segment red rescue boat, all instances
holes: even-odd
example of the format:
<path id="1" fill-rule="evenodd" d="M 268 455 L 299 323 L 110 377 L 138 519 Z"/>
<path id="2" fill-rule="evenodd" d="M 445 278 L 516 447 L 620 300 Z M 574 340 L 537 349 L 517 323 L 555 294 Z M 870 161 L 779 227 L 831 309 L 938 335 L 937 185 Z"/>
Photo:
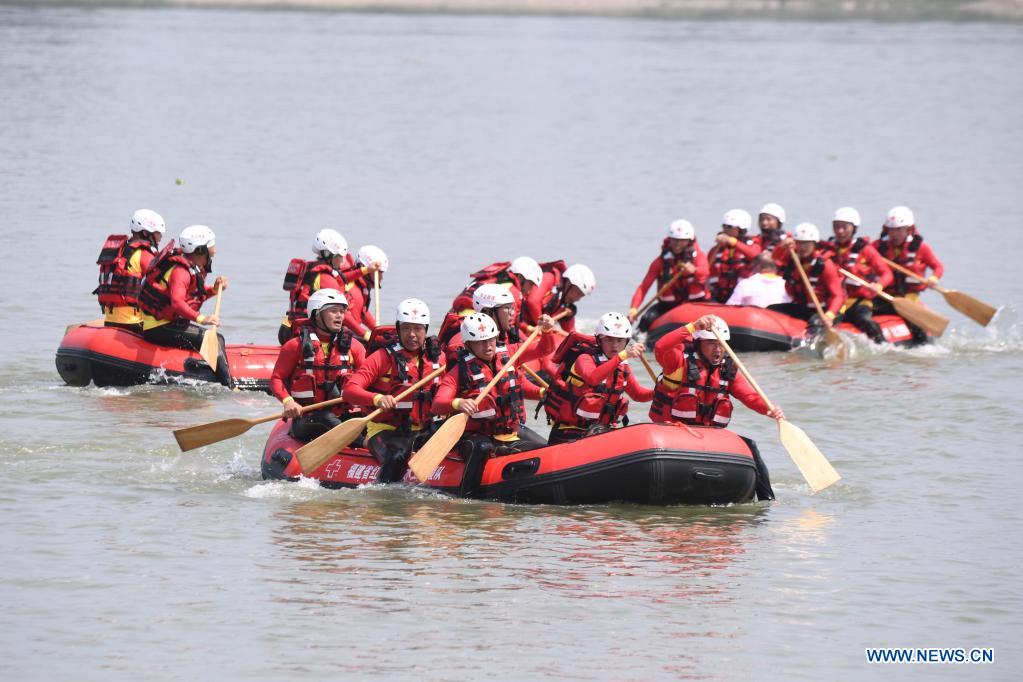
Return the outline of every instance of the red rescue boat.
<path id="1" fill-rule="evenodd" d="M 181 378 L 218 383 L 208 364 L 195 351 L 154 345 L 138 334 L 124 329 L 86 324 L 69 327 L 56 353 L 56 367 L 63 380 L 71 386 L 86 386 L 91 382 L 99 386 L 127 386 L 161 381 L 170 378 Z M 238 388 L 247 390 L 268 391 L 270 377 L 279 352 L 279 345 L 234 345 L 228 344 L 225 349 L 233 378 Z"/>
<path id="2" fill-rule="evenodd" d="M 806 322 L 776 311 L 753 306 L 734 306 L 715 303 L 683 303 L 657 318 L 650 326 L 647 338 L 648 343 L 652 343 L 671 331 L 706 314 L 715 314 L 729 325 L 731 336 L 730 344 L 736 351 L 787 351 L 806 343 Z M 873 318 L 881 328 L 885 338 L 890 344 L 910 346 L 916 343 L 904 319 L 896 315 L 878 315 Z M 853 334 L 862 334 L 853 324 L 843 322 L 836 325 L 836 330 Z"/>
<path id="3" fill-rule="evenodd" d="M 472 497 L 520 503 L 571 504 L 599 504 L 620 501 L 654 505 L 692 504 L 696 505 L 740 503 L 753 499 L 757 473 L 751 449 L 746 440 L 729 430 L 647 423 L 630 426 L 576 441 L 516 454 L 491 458 L 485 466 L 480 485 Z M 351 488 L 375 482 L 379 468 L 375 458 L 362 448 L 345 448 L 311 473 L 310 477 L 331 488 Z M 293 453 L 303 444 L 289 436 L 287 422 L 277 422 L 265 447 L 261 468 L 264 480 L 297 480 L 302 471 Z M 464 463 L 456 453 L 449 454 L 425 485 L 440 492 L 459 496 Z M 410 470 L 403 481 L 409 485 L 418 483 Z"/>

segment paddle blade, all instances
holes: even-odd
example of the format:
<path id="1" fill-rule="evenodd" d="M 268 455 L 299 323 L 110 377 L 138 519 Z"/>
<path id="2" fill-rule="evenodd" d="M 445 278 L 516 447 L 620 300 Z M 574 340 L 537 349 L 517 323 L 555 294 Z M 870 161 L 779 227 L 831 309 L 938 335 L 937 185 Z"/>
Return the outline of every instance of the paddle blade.
<path id="1" fill-rule="evenodd" d="M 361 433 L 369 420 L 367 417 L 350 419 L 344 422 L 298 449 L 295 453 L 304 474 L 310 474 L 314 471 L 340 450 L 351 444 Z"/>
<path id="2" fill-rule="evenodd" d="M 466 414 L 460 413 L 448 419 L 438 430 L 409 461 L 409 466 L 419 481 L 427 482 L 434 471 L 452 449 L 464 433 L 468 418 Z"/>
<path id="3" fill-rule="evenodd" d="M 824 456 L 806 434 L 798 427 L 785 420 L 778 421 L 780 439 L 796 465 L 813 491 L 817 492 L 831 485 L 840 479 L 839 475 Z"/>
<path id="4" fill-rule="evenodd" d="M 233 418 L 215 422 L 175 430 L 173 434 L 182 452 L 191 450 L 241 435 L 250 429 L 258 421 L 246 419 Z"/>
<path id="5" fill-rule="evenodd" d="M 848 354 L 848 348 L 846 343 L 839 333 L 832 328 L 827 328 L 824 333 L 824 341 L 826 348 L 834 350 L 834 357 L 841 361 L 847 360 Z"/>
<path id="6" fill-rule="evenodd" d="M 950 322 L 947 318 L 917 302 L 897 297 L 891 301 L 896 312 L 908 321 L 918 326 L 934 336 L 941 336 Z"/>
<path id="7" fill-rule="evenodd" d="M 996 313 L 997 309 L 962 292 L 954 290 L 948 290 L 943 292 L 944 297 L 947 303 L 953 308 L 964 314 L 983 326 L 987 326 Z"/>
<path id="8" fill-rule="evenodd" d="M 205 330 L 199 353 L 202 358 L 210 367 L 215 373 L 217 368 L 219 349 L 219 339 L 215 327 Z"/>

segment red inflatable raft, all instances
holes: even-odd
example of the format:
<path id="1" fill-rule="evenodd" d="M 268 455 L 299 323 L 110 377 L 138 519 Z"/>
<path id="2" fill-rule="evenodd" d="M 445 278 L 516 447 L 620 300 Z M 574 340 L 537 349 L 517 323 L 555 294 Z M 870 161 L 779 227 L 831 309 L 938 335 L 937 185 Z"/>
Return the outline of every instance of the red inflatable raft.
<path id="1" fill-rule="evenodd" d="M 480 486 L 473 497 L 510 502 L 560 504 L 596 504 L 620 501 L 656 505 L 683 504 L 705 505 L 748 502 L 753 498 L 757 473 L 750 447 L 744 439 L 728 430 L 702 427 L 689 428 L 660 424 L 639 424 L 576 441 L 512 455 L 490 458 L 483 472 Z M 351 448 L 342 450 L 310 474 L 325 487 L 350 488 L 375 482 L 380 467 L 374 458 L 364 449 Z M 293 453 L 303 444 L 289 436 L 287 423 L 278 421 L 265 446 L 261 469 L 264 480 L 296 480 L 302 471 Z M 454 452 L 445 459 L 425 486 L 453 495 L 459 495 L 464 463 Z M 417 484 L 414 474 L 408 471 L 403 482 Z"/>
<path id="2" fill-rule="evenodd" d="M 167 378 L 183 378 L 218 383 L 212 371 L 197 352 L 155 345 L 146 341 L 138 334 L 118 328 L 88 325 L 76 325 L 69 328 L 56 353 L 56 367 L 63 380 L 72 386 L 86 386 L 91 382 L 99 386 L 126 386 L 152 382 Z M 243 345 L 227 345 L 225 350 L 236 385 L 240 389 L 268 391 L 270 377 L 279 352 L 279 346 Z"/>
<path id="3" fill-rule="evenodd" d="M 806 322 L 773 310 L 752 306 L 732 306 L 714 303 L 683 303 L 655 319 L 649 329 L 647 339 L 650 344 L 669 332 L 706 314 L 716 314 L 729 325 L 731 336 L 730 344 L 736 351 L 788 351 L 805 343 Z M 915 341 L 904 319 L 896 315 L 879 315 L 873 318 L 879 324 L 886 340 L 890 343 L 898 345 L 914 345 Z M 851 323 L 841 323 L 835 326 L 837 330 L 854 334 L 862 334 Z"/>

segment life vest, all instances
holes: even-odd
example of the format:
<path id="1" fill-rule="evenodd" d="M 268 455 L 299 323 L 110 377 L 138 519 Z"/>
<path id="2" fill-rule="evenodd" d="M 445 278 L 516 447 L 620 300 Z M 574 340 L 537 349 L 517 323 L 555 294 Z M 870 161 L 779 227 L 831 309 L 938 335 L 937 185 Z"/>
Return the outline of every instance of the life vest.
<path id="1" fill-rule="evenodd" d="M 524 397 L 517 375 L 517 370 L 508 372 L 502 372 L 501 377 L 480 406 L 481 409 L 471 417 L 478 421 L 479 430 L 490 435 L 504 435 L 517 433 L 519 425 L 525 421 Z M 457 353 L 458 381 L 458 395 L 467 398 L 475 398 L 492 379 L 495 371 L 505 366 L 509 360 L 509 354 L 506 346 L 500 344 L 495 355 L 493 368 L 482 361 L 464 347 Z"/>
<path id="2" fill-rule="evenodd" d="M 289 307 L 287 313 L 288 319 L 295 325 L 307 319 L 307 306 L 309 297 L 314 293 L 312 287 L 317 277 L 322 274 L 330 274 L 340 283 L 342 279 L 341 274 L 335 269 L 331 263 L 320 260 L 306 261 L 296 258 L 291 261 L 286 272 L 282 288 L 289 291 Z"/>
<path id="3" fill-rule="evenodd" d="M 172 241 L 152 262 L 146 272 L 139 296 L 139 307 L 147 314 L 159 320 L 173 320 L 175 315 L 171 307 L 168 284 L 165 278 L 168 272 L 175 267 L 182 267 L 190 274 L 190 281 L 187 288 L 186 304 L 197 312 L 207 297 L 205 286 L 205 272 L 203 268 L 187 259 L 182 251 Z"/>
<path id="4" fill-rule="evenodd" d="M 838 267 L 843 268 L 865 280 L 871 282 L 877 281 L 878 277 L 871 267 L 867 266 L 866 261 L 860 262 L 860 255 L 866 246 L 870 244 L 869 240 L 863 237 L 857 237 L 844 253 L 840 255 L 840 248 L 835 240 L 824 242 L 832 252 L 830 258 Z M 850 294 L 860 289 L 861 285 L 846 277 L 845 284 Z"/>
<path id="5" fill-rule="evenodd" d="M 422 425 L 431 419 L 429 415 L 432 401 L 443 375 L 439 374 L 432 381 L 398 403 L 394 409 L 382 413 L 376 420 L 403 429 L 408 428 L 413 425 Z M 373 390 L 395 396 L 417 383 L 418 379 L 412 377 L 409 371 L 409 354 L 404 350 L 399 341 L 396 340 L 382 348 L 390 356 L 392 363 L 386 374 L 377 381 Z M 418 357 L 420 365 L 420 377 L 440 368 L 439 354 L 425 349 Z M 435 336 L 427 340 L 428 348 L 440 347 Z"/>
<path id="6" fill-rule="evenodd" d="M 707 369 L 700 360 L 694 344 L 684 345 L 685 365 L 669 375 L 662 374 L 655 385 L 652 403 L 649 415 L 653 422 L 681 422 L 687 424 L 725 428 L 730 421 L 733 407 L 730 397 L 729 387 L 736 375 L 737 368 L 729 356 L 720 365 Z"/>
<path id="7" fill-rule="evenodd" d="M 750 274 L 750 260 L 736 248 L 730 246 L 716 248 L 714 258 L 710 265 L 711 273 L 707 281 L 707 287 L 716 302 L 725 303 L 731 295 L 739 279 Z M 756 244 L 753 238 L 738 237 L 739 241 L 748 245 Z"/>
<path id="8" fill-rule="evenodd" d="M 136 236 L 118 235 L 109 235 L 101 250 L 96 263 L 100 266 L 98 286 L 92 293 L 98 297 L 99 304 L 104 307 L 120 307 L 125 306 L 138 307 L 138 300 L 144 277 L 142 272 L 134 273 L 129 271 L 129 264 L 135 252 L 141 249 L 153 254 L 157 254 L 157 247 L 152 241 Z"/>
<path id="9" fill-rule="evenodd" d="M 873 244 L 882 257 L 897 263 L 904 267 L 915 271 L 918 251 L 923 242 L 923 236 L 915 232 L 908 235 L 899 252 L 898 257 L 894 257 L 895 248 L 886 235 Z M 893 283 L 886 291 L 892 292 L 898 296 L 903 296 L 908 293 L 921 291 L 927 287 L 920 283 L 912 283 L 907 281 L 907 276 L 893 267 Z M 920 274 L 919 279 L 925 279 L 925 274 Z"/>
<path id="10" fill-rule="evenodd" d="M 573 331 L 561 344 L 552 356 L 552 361 L 558 365 L 557 372 L 544 398 L 544 406 L 549 422 L 557 426 L 572 426 L 584 429 L 595 424 L 614 426 L 621 420 L 628 424 L 627 412 L 629 404 L 624 392 L 630 376 L 628 365 L 620 364 L 608 379 L 595 386 L 587 385 L 575 371 L 575 364 L 579 357 L 585 354 L 591 356 L 598 365 L 609 360 L 601 351 L 594 337 Z"/>
<path id="11" fill-rule="evenodd" d="M 350 331 L 345 330 L 333 336 L 328 344 L 328 353 L 324 352 L 318 337 L 305 326 L 300 332 L 300 346 L 302 361 L 295 366 L 290 385 L 290 394 L 301 405 L 307 405 L 339 397 L 342 388 L 353 371 L 351 353 L 352 335 Z"/>
<path id="12" fill-rule="evenodd" d="M 658 278 L 658 293 L 681 270 L 683 265 L 687 263 L 695 263 L 697 253 L 695 242 L 688 248 L 677 256 L 670 250 L 668 244 L 670 239 L 666 238 L 662 243 L 660 257 L 662 266 Z M 671 288 L 659 298 L 664 301 L 675 302 L 682 302 L 699 300 L 705 298 L 706 291 L 703 285 L 695 280 L 695 275 L 683 275 L 673 282 Z"/>
<path id="13" fill-rule="evenodd" d="M 794 302 L 811 308 L 815 308 L 814 304 L 806 290 L 801 276 L 796 268 L 794 260 L 790 257 L 783 270 L 782 274 L 786 281 L 788 290 Z M 809 265 L 803 264 L 803 268 L 814 291 L 817 295 L 822 307 L 826 308 L 831 295 L 822 290 L 818 285 L 820 278 L 824 272 L 827 259 L 826 254 L 821 250 L 814 252 L 813 259 Z"/>

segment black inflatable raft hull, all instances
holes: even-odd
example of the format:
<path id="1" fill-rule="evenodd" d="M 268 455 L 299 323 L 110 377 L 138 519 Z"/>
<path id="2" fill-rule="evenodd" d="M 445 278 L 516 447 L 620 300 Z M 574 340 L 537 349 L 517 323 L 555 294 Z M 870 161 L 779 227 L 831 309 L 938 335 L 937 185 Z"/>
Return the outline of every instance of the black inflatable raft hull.
<path id="1" fill-rule="evenodd" d="M 704 505 L 748 502 L 753 498 L 757 472 L 749 445 L 730 430 L 656 424 L 639 424 L 576 441 L 513 455 L 490 458 L 485 468 L 476 497 L 515 503 L 576 504 L 599 504 L 619 501 L 655 505 Z M 307 475 L 327 487 L 350 488 L 375 482 L 380 466 L 365 449 L 347 448 Z M 303 444 L 290 437 L 287 424 L 278 421 L 265 447 L 261 468 L 264 479 L 297 480 L 302 471 L 293 453 Z M 425 486 L 453 495 L 459 495 L 464 464 L 454 452 L 445 459 Z M 419 483 L 411 472 L 406 472 L 405 483 L 413 485 Z"/>

